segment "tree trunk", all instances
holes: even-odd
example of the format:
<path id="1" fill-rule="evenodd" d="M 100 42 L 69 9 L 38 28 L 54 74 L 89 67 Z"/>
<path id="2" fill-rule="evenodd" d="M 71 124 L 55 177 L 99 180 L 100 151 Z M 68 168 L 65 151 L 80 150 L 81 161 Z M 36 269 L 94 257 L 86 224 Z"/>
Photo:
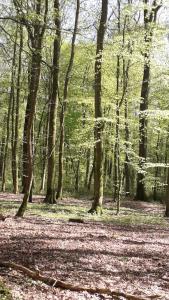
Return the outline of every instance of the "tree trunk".
<path id="1" fill-rule="evenodd" d="M 147 157 L 147 121 L 146 112 L 148 108 L 149 91 L 150 85 L 150 48 L 152 43 L 152 39 L 153 31 L 152 24 L 156 22 L 157 13 L 162 4 L 157 5 L 156 0 L 154 0 L 152 5 L 151 12 L 147 7 L 148 3 L 149 5 L 149 0 L 142 0 L 145 5 L 144 12 L 144 24 L 145 34 L 144 39 L 145 43 L 144 62 L 144 67 L 142 84 L 141 91 L 140 111 L 139 118 L 139 159 L 140 157 L 139 164 L 139 168 L 140 170 L 137 175 L 137 184 L 135 200 L 139 200 L 146 201 L 147 198 L 145 186 L 145 171 L 144 167 Z"/>
<path id="2" fill-rule="evenodd" d="M 91 152 L 90 147 L 88 150 L 87 148 L 86 159 L 86 169 L 85 176 L 84 187 L 86 190 L 87 186 L 89 177 L 90 161 L 90 150 Z"/>
<path id="3" fill-rule="evenodd" d="M 120 166 L 120 159 L 119 142 L 119 136 L 120 116 L 120 110 L 119 105 L 120 104 L 116 103 L 116 127 L 115 138 L 114 155 L 114 193 L 113 200 L 116 201 L 117 201 L 118 196 L 119 192 L 119 179 L 120 174 L 119 170 Z"/>
<path id="4" fill-rule="evenodd" d="M 126 96 L 125 101 L 125 140 L 126 148 L 125 163 L 124 167 L 125 175 L 124 174 L 125 178 L 125 192 L 126 196 L 129 196 L 130 194 L 130 170 L 129 165 L 130 161 L 128 152 L 129 148 L 129 133 L 128 116 L 128 100 Z"/>
<path id="5" fill-rule="evenodd" d="M 102 139 L 103 131 L 102 110 L 102 99 L 101 95 L 102 81 L 102 60 L 104 39 L 106 27 L 107 18 L 108 10 L 108 0 L 102 0 L 101 16 L 100 21 L 99 28 L 97 34 L 97 46 L 96 50 L 95 69 L 95 115 L 94 138 L 95 143 L 94 150 L 94 200 L 91 209 L 88 211 L 91 213 L 102 213 L 103 190 L 103 143 Z"/>
<path id="6" fill-rule="evenodd" d="M 78 159 L 76 168 L 75 183 L 75 192 L 78 192 L 79 190 L 79 178 L 80 164 L 80 159 Z"/>
<path id="7" fill-rule="evenodd" d="M 24 187 L 24 195 L 22 203 L 16 215 L 18 217 L 23 217 L 24 214 L 27 207 L 27 204 L 29 197 L 32 185 L 33 179 L 33 163 L 32 142 L 32 129 L 35 111 L 37 94 L 38 90 L 40 74 L 41 58 L 40 52 L 36 51 L 32 53 L 31 70 L 30 77 L 29 92 L 27 102 L 26 113 L 25 118 L 25 122 L 27 122 L 26 135 L 26 139 L 25 143 L 26 147 L 26 154 L 27 168 L 26 181 Z M 40 47 L 39 47 L 39 51 L 42 48 Z"/>
<path id="8" fill-rule="evenodd" d="M 15 114 L 15 119 L 13 123 L 14 129 L 13 127 L 12 133 L 13 131 L 12 150 L 12 170 L 13 186 L 13 190 L 16 195 L 18 192 L 18 141 L 19 119 L 19 115 L 20 107 L 19 109 L 20 103 L 20 93 L 21 69 L 22 57 L 23 37 L 23 31 L 21 25 L 20 27 L 20 36 L 19 55 L 18 66 L 17 75 L 17 79 L 16 98 L 16 102 L 14 106 L 13 104 L 13 118 Z"/>
<path id="9" fill-rule="evenodd" d="M 48 131 L 49 127 L 48 129 L 49 121 L 48 123 L 49 119 L 47 115 L 46 125 L 45 123 L 44 129 L 43 142 L 43 146 L 42 157 L 43 155 L 42 164 L 42 171 L 41 182 L 41 186 L 40 190 L 42 193 L 45 189 L 46 174 L 47 166 L 47 158 L 46 160 L 47 156 L 48 142 Z"/>
<path id="10" fill-rule="evenodd" d="M 157 201 L 157 187 L 158 177 L 157 179 L 159 171 L 158 165 L 156 168 L 155 166 L 155 178 L 154 185 L 153 196 L 153 200 L 156 201 Z M 156 163 L 159 163 L 159 154 L 160 138 L 160 134 L 158 131 L 157 143 L 155 152 L 156 156 Z"/>
<path id="11" fill-rule="evenodd" d="M 124 105 L 125 127 L 125 153 L 126 151 L 125 158 L 124 170 L 125 186 L 125 192 L 126 196 L 129 196 L 130 194 L 130 169 L 129 164 L 130 162 L 129 153 L 128 153 L 130 149 L 129 144 L 130 138 L 130 134 L 128 120 L 128 93 L 129 75 L 129 71 L 130 67 L 131 59 L 128 60 L 127 66 L 126 67 L 126 62 L 124 58 L 123 59 L 123 89 L 124 101 Z M 129 42 L 128 46 L 128 50 L 131 56 L 132 52 L 132 48 Z M 124 31 L 123 36 L 125 33 Z"/>
<path id="12" fill-rule="evenodd" d="M 166 202 L 165 216 L 168 217 L 169 217 L 169 167 L 168 169 L 167 184 L 166 195 L 165 204 Z"/>
<path id="13" fill-rule="evenodd" d="M 1 143 L 0 152 L 0 178 L 2 181 L 3 166 L 4 160 L 5 144 L 5 127 L 7 126 L 4 126 L 3 130 L 3 134 Z M 4 118 L 4 123 L 2 124 L 6 124 L 6 115 Z"/>
<path id="14" fill-rule="evenodd" d="M 71 47 L 71 51 L 70 58 L 67 70 L 65 79 L 63 96 L 63 100 L 60 117 L 60 133 L 59 150 L 59 154 L 58 173 L 58 182 L 57 193 L 56 198 L 62 198 L 63 182 L 63 165 L 64 145 L 64 132 L 65 114 L 67 106 L 68 98 L 67 100 L 68 94 L 68 87 L 73 66 L 75 50 L 75 44 L 78 27 L 78 23 L 80 7 L 80 0 L 77 0 L 76 8 L 76 12 L 74 29 L 73 34 Z"/>
<path id="15" fill-rule="evenodd" d="M 29 91 L 27 99 L 27 105 L 26 109 L 25 122 L 27 123 L 26 132 L 26 142 L 25 140 L 26 148 L 27 170 L 25 187 L 25 191 L 22 203 L 17 212 L 16 217 L 23 217 L 26 209 L 31 190 L 33 179 L 33 155 L 32 136 L 33 124 L 35 113 L 37 96 L 39 84 L 40 76 L 41 60 L 42 44 L 46 26 L 46 21 L 48 10 L 48 1 L 46 0 L 44 10 L 44 24 L 42 27 L 38 18 L 41 16 L 41 0 L 37 0 L 36 5 L 35 12 L 38 17 L 34 25 L 34 30 L 30 32 L 29 26 L 25 20 L 25 25 L 28 31 L 29 36 L 31 41 L 32 51 L 31 64 L 29 78 L 30 78 L 29 83 Z M 24 23 L 24 18 L 23 21 Z"/>
<path id="16" fill-rule="evenodd" d="M 118 53 L 117 57 L 116 76 L 116 99 L 117 97 L 116 104 L 116 112 L 115 110 L 116 115 L 115 136 L 114 155 L 114 191 L 113 200 L 116 202 L 119 197 L 119 179 L 120 174 L 119 170 L 120 166 L 120 153 L 119 149 L 120 135 L 119 137 L 120 131 L 120 107 L 119 101 L 120 77 L 120 56 Z M 117 23 L 118 29 L 118 33 L 120 36 L 121 30 L 121 13 L 120 0 L 117 0 L 118 12 L 118 25 Z"/>
<path id="17" fill-rule="evenodd" d="M 91 189 L 91 185 L 94 172 L 94 159 L 93 162 L 91 170 L 89 176 L 89 177 L 87 188 L 89 192 Z"/>
<path id="18" fill-rule="evenodd" d="M 52 84 L 51 88 L 52 90 L 50 99 L 49 122 L 48 146 L 48 161 L 47 182 L 47 191 L 45 201 L 47 203 L 52 204 L 56 202 L 55 197 L 55 154 L 56 132 L 56 124 L 58 92 L 59 85 L 58 87 L 59 68 L 60 48 L 61 30 L 60 11 L 60 7 L 59 0 L 54 0 L 54 8 L 57 13 L 56 15 L 55 13 L 55 20 L 56 36 L 54 40 L 53 51 L 53 57 L 52 78 Z"/>
<path id="19" fill-rule="evenodd" d="M 168 156 L 169 142 L 169 135 L 167 135 L 165 143 L 165 165 L 167 165 L 168 161 Z M 164 169 L 164 179 L 165 183 L 167 179 L 167 174 L 168 174 L 166 166 Z M 169 127 L 168 130 L 169 132 Z"/>
<path id="20" fill-rule="evenodd" d="M 3 193 L 5 191 L 6 175 L 6 167 L 8 152 L 9 143 L 10 135 L 10 122 L 11 116 L 12 104 L 14 100 L 14 90 L 15 80 L 16 62 L 16 52 L 17 34 L 17 29 L 16 29 L 14 46 L 13 51 L 12 67 L 11 78 L 10 96 L 9 97 L 8 108 L 7 121 L 6 138 L 5 149 L 3 162 L 2 177 L 2 189 Z"/>

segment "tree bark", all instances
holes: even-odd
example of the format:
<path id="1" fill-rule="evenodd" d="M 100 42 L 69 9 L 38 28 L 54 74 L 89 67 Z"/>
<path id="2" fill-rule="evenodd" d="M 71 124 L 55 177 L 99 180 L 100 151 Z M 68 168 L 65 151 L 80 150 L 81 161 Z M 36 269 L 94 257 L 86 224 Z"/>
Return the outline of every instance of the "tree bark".
<path id="1" fill-rule="evenodd" d="M 165 217 L 169 217 L 169 167 L 168 169 L 167 182 L 166 197 L 165 202 L 166 206 L 165 211 Z"/>
<path id="2" fill-rule="evenodd" d="M 23 217 L 24 214 L 27 207 L 27 204 L 29 197 L 32 185 L 33 179 L 33 163 L 32 142 L 32 129 L 35 111 L 37 94 L 38 90 L 40 74 L 41 56 L 38 50 L 32 53 L 31 71 L 30 78 L 29 92 L 27 102 L 26 113 L 25 118 L 25 122 L 27 122 L 26 135 L 26 142 L 25 140 L 26 148 L 27 172 L 26 177 L 26 181 L 24 187 L 24 195 L 22 203 L 16 215 L 18 217 Z M 41 45 L 38 46 L 40 46 L 39 50 L 41 49 Z"/>
<path id="3" fill-rule="evenodd" d="M 24 126 L 25 131 L 26 141 L 25 140 L 26 147 L 27 171 L 24 195 L 22 203 L 18 210 L 16 214 L 17 217 L 23 217 L 26 209 L 31 190 L 33 179 L 33 157 L 32 136 L 33 124 L 35 113 L 37 96 L 39 84 L 40 77 L 41 61 L 41 53 L 42 49 L 43 37 L 45 32 L 46 24 L 46 19 L 48 11 L 48 1 L 46 0 L 45 4 L 44 13 L 44 23 L 42 27 L 38 18 L 33 26 L 33 30 L 30 34 L 30 30 L 25 19 L 25 25 L 28 31 L 31 43 L 32 49 L 31 63 L 30 72 L 29 79 L 30 77 L 29 84 L 29 90 L 27 100 L 27 105 L 26 109 L 25 122 L 27 125 L 26 129 Z M 41 0 L 37 0 L 36 3 L 35 12 L 38 17 L 42 16 L 41 15 Z M 18 6 L 15 7 L 18 9 Z"/>
<path id="4" fill-rule="evenodd" d="M 101 16 L 100 21 L 99 28 L 97 34 L 97 45 L 96 49 L 95 70 L 95 115 L 94 138 L 95 143 L 94 150 L 94 200 L 91 208 L 88 213 L 102 213 L 103 190 L 103 143 L 102 139 L 103 131 L 102 108 L 102 98 L 101 94 L 102 84 L 102 60 L 104 44 L 104 39 L 106 27 L 107 18 L 108 10 L 108 0 L 102 0 Z"/>
<path id="5" fill-rule="evenodd" d="M 120 173 L 120 169 L 119 171 L 120 165 L 120 155 L 119 146 L 120 138 L 119 133 L 120 135 L 119 129 L 120 131 L 120 105 L 119 100 L 120 80 L 120 56 L 118 53 L 117 57 L 116 72 L 116 99 L 117 97 L 116 104 L 116 111 L 115 117 L 116 115 L 115 136 L 114 155 L 114 192 L 113 199 L 115 202 L 118 201 L 119 197 L 119 183 L 120 177 L 119 179 Z M 117 0 L 118 14 L 118 25 L 117 23 L 118 31 L 119 36 L 121 32 L 121 9 L 120 0 Z"/>
<path id="6" fill-rule="evenodd" d="M 76 168 L 75 181 L 75 192 L 78 192 L 79 190 L 79 178 L 80 164 L 80 159 L 78 159 Z"/>
<path id="7" fill-rule="evenodd" d="M 59 82 L 58 84 L 59 76 L 59 66 L 60 50 L 61 30 L 60 11 L 60 7 L 59 0 L 54 0 L 55 18 L 56 37 L 55 37 L 54 41 L 53 50 L 53 56 L 52 79 L 51 94 L 50 101 L 49 106 L 50 104 L 49 117 L 49 123 L 48 146 L 48 160 L 47 183 L 47 191 L 46 196 L 44 201 L 47 203 L 52 204 L 56 202 L 55 195 L 55 154 L 56 132 L 56 122 L 57 110 L 58 96 Z"/>
<path id="8" fill-rule="evenodd" d="M 46 174 L 47 168 L 47 157 L 48 141 L 49 121 L 49 115 L 47 115 L 46 122 L 46 123 L 43 129 L 44 134 L 43 135 L 43 144 L 42 157 L 43 155 L 42 164 L 42 171 L 41 182 L 41 186 L 40 190 L 42 193 L 45 189 Z"/>
<path id="9" fill-rule="evenodd" d="M 91 152 L 90 147 L 88 150 L 87 148 L 86 157 L 86 168 L 85 175 L 84 188 L 87 189 L 87 187 L 89 176 L 90 162 L 90 150 Z"/>
<path id="10" fill-rule="evenodd" d="M 156 168 L 155 166 L 155 175 L 154 173 L 155 177 L 154 183 L 153 196 L 153 200 L 156 201 L 157 201 L 157 189 L 158 177 L 157 179 L 159 171 L 158 165 Z M 159 163 L 159 154 L 160 138 L 160 134 L 158 131 L 157 143 L 155 152 L 156 158 L 156 163 Z"/>
<path id="11" fill-rule="evenodd" d="M 58 172 L 58 182 L 57 193 L 56 198 L 62 198 L 63 182 L 63 165 L 64 145 L 64 131 L 65 115 L 68 99 L 67 100 L 68 94 L 68 89 L 70 78 L 71 73 L 72 71 L 74 59 L 75 49 L 75 44 L 78 27 L 78 23 L 80 7 L 80 0 L 77 0 L 76 5 L 76 12 L 74 28 L 72 39 L 71 47 L 71 51 L 70 58 L 67 70 L 65 79 L 63 97 L 63 101 L 60 116 L 60 134 L 59 149 L 59 153 Z"/>
<path id="12" fill-rule="evenodd" d="M 94 172 L 94 160 L 93 158 L 93 163 L 90 171 L 89 178 L 87 186 L 88 191 L 92 190 L 91 189 L 91 185 Z"/>
<path id="13" fill-rule="evenodd" d="M 154 0 L 152 5 L 151 12 L 147 7 L 148 3 L 149 5 L 149 0 L 142 0 L 145 6 L 144 11 L 144 26 L 145 34 L 144 39 L 145 43 L 144 60 L 144 64 L 143 77 L 141 91 L 140 111 L 139 118 L 139 168 L 140 170 L 137 175 L 137 184 L 135 200 L 139 200 L 146 201 L 147 198 L 145 184 L 145 171 L 144 167 L 147 157 L 147 121 L 146 112 L 148 108 L 149 91 L 150 85 L 150 49 L 152 42 L 153 31 L 152 24 L 156 22 L 157 13 L 161 5 L 157 5 L 156 0 Z"/>
<path id="14" fill-rule="evenodd" d="M 20 35 L 19 54 L 18 64 L 17 77 L 16 97 L 16 102 L 13 106 L 13 117 L 15 116 L 14 122 L 13 123 L 13 127 L 14 127 L 12 131 L 13 132 L 12 147 L 12 170 L 13 186 L 13 190 L 16 195 L 18 192 L 18 139 L 19 131 L 18 133 L 19 127 L 19 122 L 20 102 L 20 91 L 21 85 L 20 87 L 21 77 L 21 72 L 22 58 L 23 38 L 23 33 L 22 26 L 20 26 Z"/>
<path id="15" fill-rule="evenodd" d="M 3 134 L 1 143 L 0 152 L 0 179 L 2 180 L 3 167 L 4 161 L 5 144 L 5 125 L 3 129 L 4 134 Z M 4 123 L 2 124 L 6 124 L 6 115 L 4 118 Z"/>
<path id="16" fill-rule="evenodd" d="M 3 161 L 2 178 L 2 192 L 6 191 L 5 190 L 6 176 L 6 165 L 7 161 L 8 151 L 10 136 L 10 124 L 11 116 L 12 104 L 14 100 L 14 89 L 15 81 L 16 63 L 16 51 L 17 33 L 17 29 L 16 29 L 14 46 L 13 51 L 12 67 L 11 76 L 11 83 L 9 99 L 8 104 L 7 124 L 6 134 L 5 149 Z"/>

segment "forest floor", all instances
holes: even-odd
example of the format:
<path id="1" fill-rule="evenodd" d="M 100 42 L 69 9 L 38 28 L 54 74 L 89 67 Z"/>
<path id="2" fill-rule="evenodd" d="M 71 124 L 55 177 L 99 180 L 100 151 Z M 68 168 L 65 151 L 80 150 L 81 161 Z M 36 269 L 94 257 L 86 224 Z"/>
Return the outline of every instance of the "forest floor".
<path id="1" fill-rule="evenodd" d="M 164 211 L 163 205 L 159 204 L 128 201 L 123 201 L 120 216 L 115 216 L 115 204 L 106 198 L 104 213 L 101 217 L 88 215 L 87 212 L 91 205 L 91 201 L 83 199 L 66 199 L 59 201 L 57 205 L 48 206 L 42 203 L 43 199 L 38 196 L 34 197 L 34 203 L 30 204 L 24 218 L 13 218 L 22 198 L 22 195 L 4 194 L 0 195 L 0 212 L 8 216 L 4 221 L 0 221 L 0 261 L 11 261 L 34 270 L 35 264 L 44 275 L 54 277 L 59 280 L 83 287 L 103 288 L 103 287 L 133 295 L 137 295 L 135 299 L 169 299 L 169 221 L 163 217 Z M 85 300 L 91 299 L 95 300 L 104 299 L 126 299 L 123 297 L 115 297 L 98 294 L 93 295 L 87 292 L 74 292 L 51 287 L 39 281 L 35 281 L 13 269 L 0 268 L 0 278 L 11 291 L 14 300 L 43 300 L 54 299 Z M 83 219 L 83 223 L 70 222 L 69 218 Z M 6 298 L 0 295 L 0 299 L 6 300 Z"/>

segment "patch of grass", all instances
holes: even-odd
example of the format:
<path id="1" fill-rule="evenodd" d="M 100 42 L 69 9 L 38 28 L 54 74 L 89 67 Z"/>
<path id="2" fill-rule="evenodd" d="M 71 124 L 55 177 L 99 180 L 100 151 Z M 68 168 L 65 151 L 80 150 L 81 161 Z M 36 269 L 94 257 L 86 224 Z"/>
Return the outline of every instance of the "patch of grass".
<path id="1" fill-rule="evenodd" d="M 77 199 L 77 205 L 70 203 L 71 204 L 60 203 L 53 205 L 48 205 L 44 203 L 34 203 L 28 204 L 28 208 L 26 212 L 27 215 L 34 215 L 46 218 L 56 219 L 56 220 L 60 219 L 66 221 L 70 218 L 82 219 L 85 221 L 91 221 L 115 224 L 116 225 L 156 225 L 167 226 L 168 224 L 167 220 L 161 215 L 157 213 L 151 212 L 145 212 L 134 209 L 122 207 L 119 215 L 117 217 L 115 208 L 104 208 L 102 216 L 88 214 L 89 204 L 84 202 L 84 205 L 79 205 Z M 5 214 L 15 215 L 15 214 L 20 204 L 15 201 L 1 201 L 0 211 Z"/>
<path id="2" fill-rule="evenodd" d="M 4 201 L 6 200 L 0 202 L 0 213 L 9 214 L 15 214 L 15 213 L 17 210 L 19 206 L 19 200 L 18 202 L 14 201 Z"/>
<path id="3" fill-rule="evenodd" d="M 87 213 L 88 209 L 83 207 L 79 207 L 70 205 L 54 205 L 50 206 L 45 204 L 32 205 L 32 203 L 29 207 L 29 212 L 37 215 L 49 218 L 61 219 L 66 221 L 70 218 L 80 218 L 87 221 L 99 221 L 105 223 L 110 223 L 118 225 L 159 225 L 164 226 L 168 225 L 167 221 L 161 215 L 147 214 L 141 213 L 132 209 L 128 209 L 124 208 L 118 216 L 116 214 L 116 210 L 110 209 L 104 209 L 103 216 L 93 215 Z"/>
<path id="4" fill-rule="evenodd" d="M 5 285 L 1 280 L 0 282 L 0 299 L 3 300 L 12 300 L 12 295 L 9 289 Z"/>

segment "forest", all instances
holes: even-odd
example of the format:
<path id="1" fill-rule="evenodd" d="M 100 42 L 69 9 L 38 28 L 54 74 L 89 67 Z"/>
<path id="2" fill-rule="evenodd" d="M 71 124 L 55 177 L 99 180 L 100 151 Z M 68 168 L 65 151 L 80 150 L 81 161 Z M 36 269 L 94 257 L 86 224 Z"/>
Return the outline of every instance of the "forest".
<path id="1" fill-rule="evenodd" d="M 169 224 L 169 77 L 169 0 L 4 0 L 0 0 L 0 231 L 0 300 L 77 299 L 109 299 L 130 300 L 169 299 L 169 240 L 168 236 Z"/>

